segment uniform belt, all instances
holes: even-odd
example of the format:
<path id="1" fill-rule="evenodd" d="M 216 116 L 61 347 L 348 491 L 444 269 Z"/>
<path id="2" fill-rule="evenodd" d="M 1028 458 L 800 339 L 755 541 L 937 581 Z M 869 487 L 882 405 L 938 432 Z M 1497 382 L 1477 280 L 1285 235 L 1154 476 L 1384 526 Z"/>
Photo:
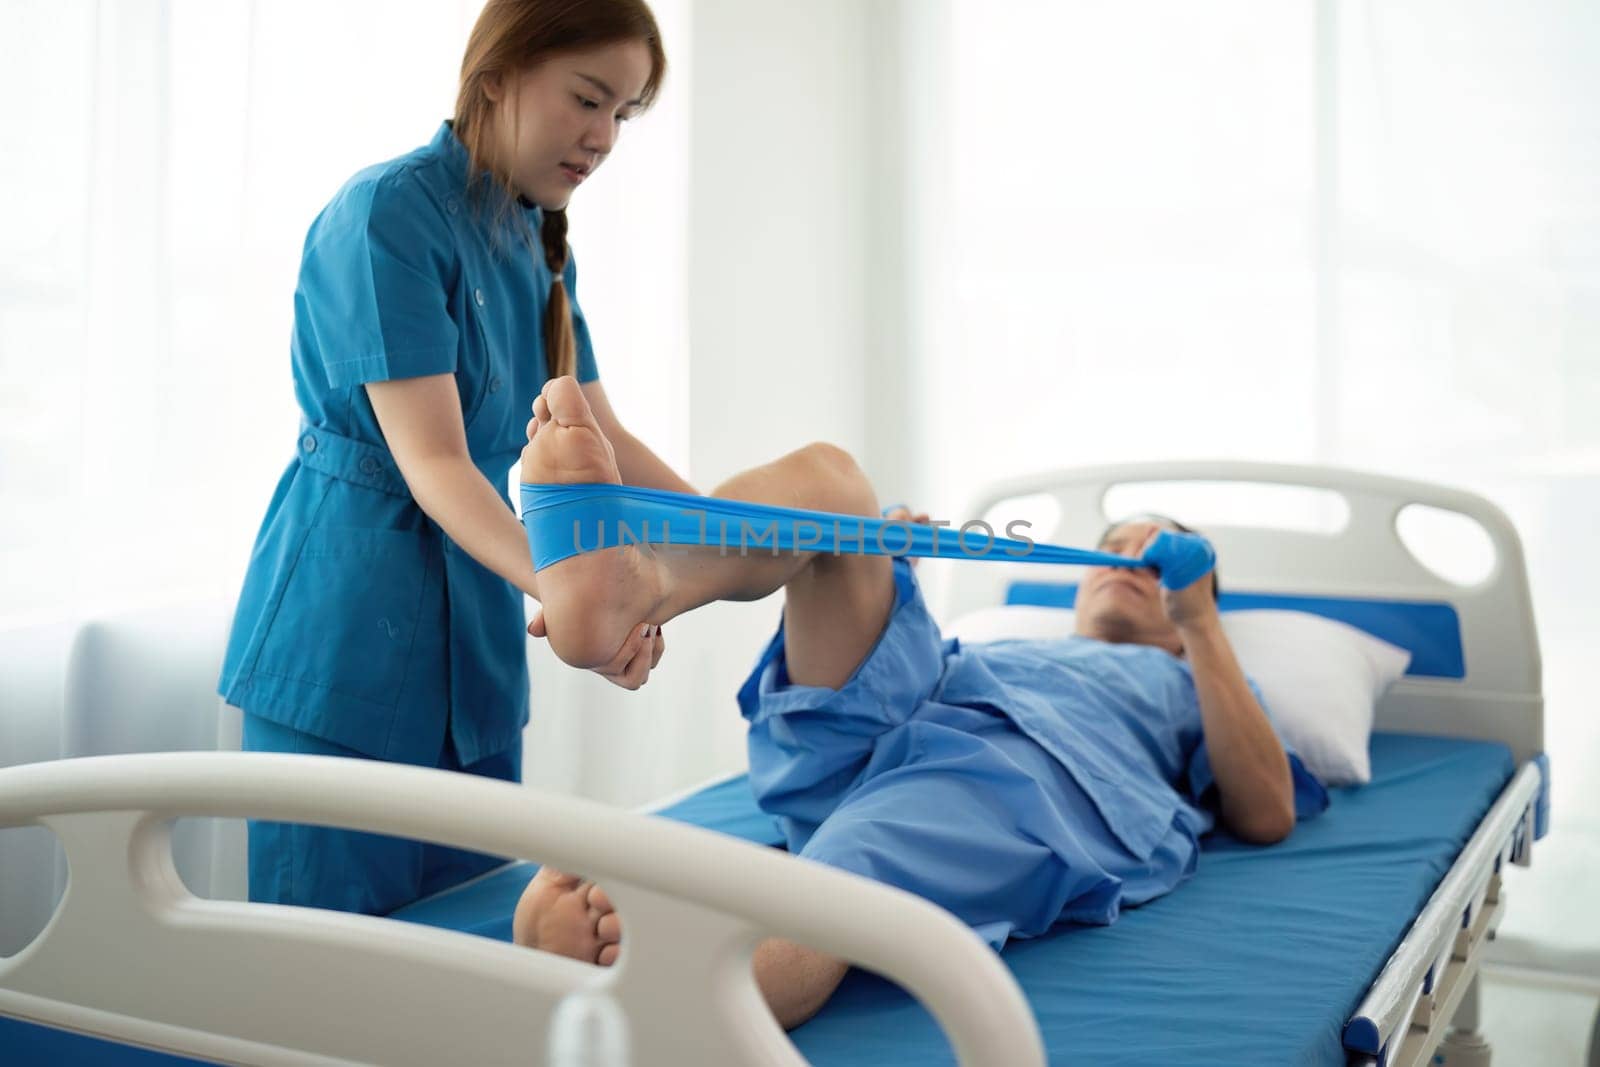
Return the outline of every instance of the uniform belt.
<path id="1" fill-rule="evenodd" d="M 409 499 L 411 494 L 392 457 L 385 447 L 334 433 L 326 429 L 302 426 L 297 448 L 299 460 L 303 466 L 334 478 Z"/>

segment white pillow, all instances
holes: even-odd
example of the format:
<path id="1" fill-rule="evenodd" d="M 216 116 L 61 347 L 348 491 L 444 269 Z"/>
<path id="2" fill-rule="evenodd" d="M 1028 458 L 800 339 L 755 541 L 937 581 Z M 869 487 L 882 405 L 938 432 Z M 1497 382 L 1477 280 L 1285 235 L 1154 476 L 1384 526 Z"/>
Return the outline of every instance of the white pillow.
<path id="1" fill-rule="evenodd" d="M 1368 745 L 1376 703 L 1408 666 L 1412 654 L 1347 624 L 1304 612 L 1277 610 L 1224 611 L 1223 628 L 1246 674 L 1256 682 L 1284 741 L 1296 750 L 1308 768 L 1326 785 L 1364 784 L 1371 779 Z M 1065 609 L 1019 605 L 982 608 L 957 619 L 942 631 L 970 644 L 1016 637 L 1030 639 L 1064 637 L 1074 633 L 1074 612 Z"/>
<path id="2" fill-rule="evenodd" d="M 959 638 L 963 643 L 978 643 L 1006 639 L 1048 639 L 1068 636 L 1075 632 L 1075 612 L 1069 609 L 1027 605 L 1002 605 L 977 609 L 962 616 L 941 629 L 942 636 Z"/>

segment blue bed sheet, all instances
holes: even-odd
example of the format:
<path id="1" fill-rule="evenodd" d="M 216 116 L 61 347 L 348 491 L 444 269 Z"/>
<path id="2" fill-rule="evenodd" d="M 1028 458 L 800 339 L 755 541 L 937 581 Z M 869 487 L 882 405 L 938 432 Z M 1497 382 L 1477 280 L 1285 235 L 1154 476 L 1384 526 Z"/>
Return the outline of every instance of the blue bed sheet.
<path id="1" fill-rule="evenodd" d="M 1345 1064 L 1340 1030 L 1403 933 L 1515 769 L 1509 750 L 1498 744 L 1379 733 L 1372 742 L 1373 782 L 1365 787 L 1331 790 L 1332 802 L 1324 816 L 1300 826 L 1289 840 L 1267 849 L 1246 846 L 1219 832 L 1206 838 L 1196 877 L 1165 897 L 1126 913 L 1111 927 L 1059 927 L 1045 938 L 1010 942 L 1002 953 L 1034 1008 L 1053 1061 L 1104 1065 Z M 929 1015 L 897 986 L 854 970 L 823 1013 L 791 1035 L 814 1064 L 952 1063 L 947 1044 Z M 535 866 L 518 864 L 397 912 L 394 917 L 509 940 L 512 909 Z M 775 846 L 781 839 L 773 823 L 756 808 L 743 777 L 702 791 L 661 814 Z"/>

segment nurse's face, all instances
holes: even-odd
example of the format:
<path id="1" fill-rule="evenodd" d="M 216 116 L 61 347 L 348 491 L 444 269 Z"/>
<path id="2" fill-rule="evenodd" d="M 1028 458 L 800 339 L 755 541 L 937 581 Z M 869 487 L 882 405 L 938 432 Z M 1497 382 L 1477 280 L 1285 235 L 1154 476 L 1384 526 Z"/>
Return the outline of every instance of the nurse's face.
<path id="1" fill-rule="evenodd" d="M 522 196 L 548 210 L 564 210 L 574 190 L 607 158 L 616 145 L 621 126 L 640 111 L 639 100 L 652 69 L 646 44 L 631 40 L 582 51 L 560 53 L 486 88 L 495 106 L 494 133 L 498 162 L 509 171 L 513 184 Z"/>
<path id="2" fill-rule="evenodd" d="M 1081 635 L 1112 642 L 1149 644 L 1180 654 L 1182 646 L 1177 630 L 1167 616 L 1156 572 L 1150 568 L 1091 567 L 1086 569 L 1075 603 L 1077 633 Z M 1137 559 L 1162 527 L 1153 522 L 1137 521 L 1119 525 L 1108 532 L 1098 547 L 1102 551 Z"/>

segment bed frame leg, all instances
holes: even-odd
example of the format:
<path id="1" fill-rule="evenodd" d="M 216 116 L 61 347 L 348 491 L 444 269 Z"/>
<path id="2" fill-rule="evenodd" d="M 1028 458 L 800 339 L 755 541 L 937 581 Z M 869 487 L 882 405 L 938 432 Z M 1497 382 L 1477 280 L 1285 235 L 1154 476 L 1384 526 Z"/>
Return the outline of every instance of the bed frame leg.
<path id="1" fill-rule="evenodd" d="M 1467 987 L 1452 1019 L 1452 1028 L 1440 1044 L 1433 1062 L 1441 1067 L 1490 1067 L 1492 1048 L 1478 1030 L 1479 1017 L 1480 977 L 1475 974 Z"/>

